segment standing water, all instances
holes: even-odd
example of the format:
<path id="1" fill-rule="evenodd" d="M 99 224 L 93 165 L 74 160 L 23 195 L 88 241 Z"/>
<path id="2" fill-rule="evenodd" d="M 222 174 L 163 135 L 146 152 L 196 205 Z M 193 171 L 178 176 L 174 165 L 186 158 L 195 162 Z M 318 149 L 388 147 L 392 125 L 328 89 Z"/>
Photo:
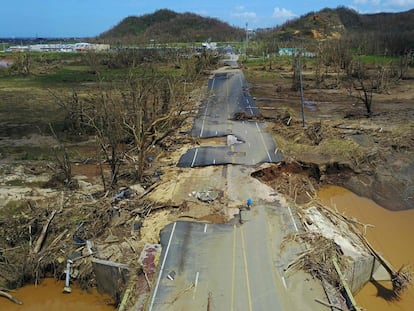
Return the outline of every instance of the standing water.
<path id="1" fill-rule="evenodd" d="M 25 286 L 11 293 L 15 298 L 23 302 L 23 305 L 18 305 L 0 296 L 0 310 L 15 311 L 86 311 L 112 311 L 116 310 L 113 306 L 109 305 L 112 301 L 109 297 L 100 295 L 95 290 L 91 293 L 81 290 L 72 284 L 72 293 L 68 294 L 61 293 L 65 283 L 62 281 L 57 281 L 54 279 L 44 279 L 38 286 L 30 285 Z"/>
<path id="2" fill-rule="evenodd" d="M 414 209 L 396 212 L 387 210 L 368 199 L 360 197 L 353 193 L 343 188 L 336 186 L 329 186 L 322 188 L 319 192 L 319 197 L 326 206 L 334 207 L 346 216 L 354 217 L 360 222 L 373 225 L 373 228 L 367 228 L 367 238 L 376 250 L 383 255 L 386 260 L 397 270 L 403 265 L 412 265 L 414 262 L 414 248 L 412 247 L 414 234 Z M 356 296 L 357 303 L 366 310 L 371 311 L 383 310 L 392 311 L 410 311 L 414 310 L 414 286 L 410 284 L 408 289 L 404 292 L 400 301 L 392 302 L 385 300 L 383 296 L 387 293 L 387 289 L 392 289 L 390 282 L 384 282 L 375 286 L 369 282 Z"/>

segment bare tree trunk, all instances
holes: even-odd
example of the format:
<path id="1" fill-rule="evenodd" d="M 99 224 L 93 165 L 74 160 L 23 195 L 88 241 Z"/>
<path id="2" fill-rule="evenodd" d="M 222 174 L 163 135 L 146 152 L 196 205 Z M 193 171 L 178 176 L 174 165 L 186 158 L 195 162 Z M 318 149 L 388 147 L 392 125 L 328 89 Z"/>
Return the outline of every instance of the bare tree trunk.
<path id="1" fill-rule="evenodd" d="M 350 96 L 354 97 L 364 104 L 368 116 L 372 115 L 372 101 L 374 85 L 373 81 L 367 77 L 368 74 L 361 63 L 362 62 L 357 62 L 353 68 L 353 76 L 357 77 L 355 82 L 352 77 L 348 78 L 352 81 L 349 87 Z M 356 96 L 352 95 L 353 90 L 358 90 L 358 95 Z"/>

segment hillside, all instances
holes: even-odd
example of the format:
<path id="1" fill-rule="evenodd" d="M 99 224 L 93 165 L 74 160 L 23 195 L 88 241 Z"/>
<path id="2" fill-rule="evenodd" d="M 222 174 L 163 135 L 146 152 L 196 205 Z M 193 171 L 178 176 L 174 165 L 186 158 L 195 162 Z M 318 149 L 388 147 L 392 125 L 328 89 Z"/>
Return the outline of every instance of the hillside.
<path id="1" fill-rule="evenodd" d="M 260 32 L 260 38 L 267 39 L 276 37 L 281 40 L 307 40 L 314 39 L 321 40 L 337 38 L 344 38 L 351 42 L 353 46 L 358 48 L 362 45 L 372 53 L 382 53 L 386 50 L 392 54 L 397 54 L 402 51 L 414 48 L 414 9 L 405 12 L 395 13 L 360 14 L 354 10 L 343 7 L 339 7 L 335 9 L 326 8 L 318 12 L 311 12 L 296 19 L 289 21 L 282 25 L 272 29 Z"/>
<path id="2" fill-rule="evenodd" d="M 101 34 L 97 39 L 112 43 L 147 43 L 154 39 L 157 43 L 187 42 L 204 41 L 210 38 L 215 41 L 235 41 L 244 36 L 244 30 L 229 25 L 216 19 L 203 17 L 192 13 L 177 13 L 167 9 L 163 9 L 150 14 L 139 16 L 131 16 L 126 18 L 113 28 Z"/>

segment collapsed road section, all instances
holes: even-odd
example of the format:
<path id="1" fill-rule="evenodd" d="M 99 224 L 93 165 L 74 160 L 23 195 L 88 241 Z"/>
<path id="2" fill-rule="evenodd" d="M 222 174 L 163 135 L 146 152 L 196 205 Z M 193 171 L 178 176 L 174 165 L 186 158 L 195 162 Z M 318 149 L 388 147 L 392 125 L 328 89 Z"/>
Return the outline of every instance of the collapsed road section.
<path id="1" fill-rule="evenodd" d="M 258 109 L 253 98 L 249 95 L 246 81 L 243 74 L 240 70 L 217 71 L 209 82 L 209 97 L 200 105 L 199 116 L 195 121 L 192 131 L 192 136 L 201 139 L 216 137 L 227 137 L 227 144 L 223 146 L 204 146 L 188 150 L 180 159 L 178 165 L 180 167 L 190 167 L 229 164 L 255 165 L 261 163 L 275 163 L 283 161 L 283 155 L 277 147 L 270 134 L 266 132 L 266 126 L 253 118 L 258 115 Z M 235 116 L 241 113 L 250 116 L 251 120 L 236 121 Z"/>

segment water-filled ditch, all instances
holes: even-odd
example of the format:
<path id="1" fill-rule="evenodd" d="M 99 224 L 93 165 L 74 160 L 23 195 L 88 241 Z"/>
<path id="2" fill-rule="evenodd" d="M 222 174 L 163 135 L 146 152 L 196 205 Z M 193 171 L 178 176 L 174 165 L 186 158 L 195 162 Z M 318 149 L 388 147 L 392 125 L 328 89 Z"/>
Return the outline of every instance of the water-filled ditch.
<path id="1" fill-rule="evenodd" d="M 381 253 L 392 265 L 395 269 L 399 269 L 403 265 L 414 263 L 414 248 L 412 247 L 414 235 L 414 209 L 396 212 L 388 210 L 378 205 L 370 200 L 359 196 L 343 188 L 336 186 L 326 186 L 319 191 L 319 196 L 325 205 L 334 207 L 339 211 L 348 216 L 354 217 L 360 222 L 373 225 L 375 227 L 367 229 L 367 238 L 377 251 Z M 404 293 L 401 300 L 396 302 L 390 302 L 385 299 L 392 287 L 390 283 L 385 282 L 378 284 L 369 283 L 356 295 L 357 303 L 367 310 L 408 311 L 413 310 L 414 296 L 414 286 L 410 286 Z"/>

